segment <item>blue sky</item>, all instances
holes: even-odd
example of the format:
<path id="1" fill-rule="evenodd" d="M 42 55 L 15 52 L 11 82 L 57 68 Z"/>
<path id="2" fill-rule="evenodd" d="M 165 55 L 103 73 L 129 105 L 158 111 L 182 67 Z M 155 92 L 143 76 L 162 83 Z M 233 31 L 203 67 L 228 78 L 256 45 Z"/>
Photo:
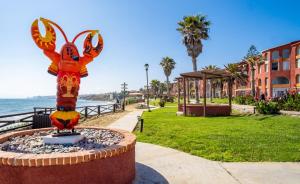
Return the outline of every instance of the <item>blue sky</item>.
<path id="1" fill-rule="evenodd" d="M 39 17 L 44 17 L 52 20 L 61 26 L 70 40 L 79 32 L 88 29 L 99 29 L 104 39 L 104 50 L 94 61 L 88 65 L 89 76 L 81 80 L 80 94 L 120 91 L 120 84 L 125 81 L 129 84 L 129 89 L 138 89 L 145 85 L 145 78 L 144 63 L 150 63 L 149 74 L 150 79 L 166 80 L 159 64 L 162 57 L 168 56 L 173 58 L 177 64 L 171 76 L 171 80 L 183 72 L 187 72 L 192 70 L 191 60 L 187 55 L 185 48 L 181 41 L 181 36 L 176 30 L 178 22 L 186 15 L 205 14 L 212 23 L 210 31 L 210 39 L 204 42 L 203 52 L 198 58 L 198 68 L 211 64 L 222 66 L 227 63 L 237 61 L 243 57 L 251 44 L 256 45 L 259 50 L 263 50 L 278 45 L 300 39 L 300 16 L 298 12 L 300 2 L 284 0 L 280 1 L 270 0 L 262 0 L 258 1 L 252 0 L 194 0 L 145 0 L 67 1 L 60 0 L 42 1 L 11 1 L 0 1 L 0 70 L 0 98 L 25 97 L 40 95 L 54 95 L 56 91 L 56 78 L 47 73 L 47 69 L 50 62 L 43 54 L 34 43 L 30 34 L 30 28 L 33 21 Z M 57 50 L 59 51 L 63 43 L 62 35 L 57 30 Z M 80 51 L 82 51 L 84 36 L 76 42 Z"/>

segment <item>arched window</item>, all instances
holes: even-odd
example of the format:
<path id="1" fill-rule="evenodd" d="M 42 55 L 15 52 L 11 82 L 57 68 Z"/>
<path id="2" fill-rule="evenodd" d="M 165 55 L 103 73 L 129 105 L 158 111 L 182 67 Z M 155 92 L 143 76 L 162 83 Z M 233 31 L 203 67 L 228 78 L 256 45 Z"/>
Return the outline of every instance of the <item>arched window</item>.
<path id="1" fill-rule="evenodd" d="M 272 80 L 272 84 L 289 84 L 289 79 L 285 77 L 276 77 L 276 78 Z"/>
<path id="2" fill-rule="evenodd" d="M 300 74 L 297 74 L 296 77 L 296 83 L 299 84 L 300 82 Z"/>
<path id="3" fill-rule="evenodd" d="M 258 86 L 261 86 L 261 79 L 259 79 L 258 82 Z"/>
<path id="4" fill-rule="evenodd" d="M 276 60 L 279 59 L 279 51 L 273 51 L 272 54 L 272 60 Z"/>
<path id="5" fill-rule="evenodd" d="M 288 49 L 284 49 L 282 52 L 282 56 L 285 60 L 286 59 L 290 57 L 290 50 Z"/>

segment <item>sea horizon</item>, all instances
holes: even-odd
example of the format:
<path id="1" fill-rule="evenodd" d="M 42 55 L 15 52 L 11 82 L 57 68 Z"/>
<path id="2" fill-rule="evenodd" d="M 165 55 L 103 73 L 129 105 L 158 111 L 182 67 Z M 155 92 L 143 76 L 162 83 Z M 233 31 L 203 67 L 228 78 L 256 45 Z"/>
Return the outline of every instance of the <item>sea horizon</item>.
<path id="1" fill-rule="evenodd" d="M 41 96 L 39 97 L 16 98 L 0 98 L 0 116 L 3 115 L 13 114 L 17 113 L 28 112 L 32 112 L 34 107 L 51 107 L 55 108 L 56 104 L 56 98 L 54 95 L 53 97 L 47 96 Z M 109 103 L 111 101 L 105 101 L 87 100 L 78 98 L 77 102 L 77 106 L 97 105 L 101 105 Z"/>

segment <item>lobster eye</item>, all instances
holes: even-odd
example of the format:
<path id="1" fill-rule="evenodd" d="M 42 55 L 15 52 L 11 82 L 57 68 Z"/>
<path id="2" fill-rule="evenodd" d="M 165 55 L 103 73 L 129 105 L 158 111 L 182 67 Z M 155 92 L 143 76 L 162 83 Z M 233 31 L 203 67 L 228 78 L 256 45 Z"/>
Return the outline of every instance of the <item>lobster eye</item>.
<path id="1" fill-rule="evenodd" d="M 79 61 L 79 57 L 77 56 L 72 56 L 72 59 L 75 61 Z"/>

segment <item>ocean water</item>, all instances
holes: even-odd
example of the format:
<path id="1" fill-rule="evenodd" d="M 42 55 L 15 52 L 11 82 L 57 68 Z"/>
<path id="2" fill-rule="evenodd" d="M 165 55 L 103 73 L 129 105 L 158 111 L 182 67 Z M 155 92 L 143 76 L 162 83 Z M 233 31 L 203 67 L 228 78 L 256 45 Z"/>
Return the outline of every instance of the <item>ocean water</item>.
<path id="1" fill-rule="evenodd" d="M 54 98 L 46 97 L 42 97 L 40 98 L 36 98 L 16 99 L 0 99 L 0 115 L 5 115 L 18 113 L 27 112 L 32 112 L 34 107 L 55 107 L 56 105 L 56 99 Z M 77 106 L 97 105 L 100 105 L 109 103 L 110 102 L 100 101 L 92 101 L 80 99 L 78 99 L 77 102 Z"/>

